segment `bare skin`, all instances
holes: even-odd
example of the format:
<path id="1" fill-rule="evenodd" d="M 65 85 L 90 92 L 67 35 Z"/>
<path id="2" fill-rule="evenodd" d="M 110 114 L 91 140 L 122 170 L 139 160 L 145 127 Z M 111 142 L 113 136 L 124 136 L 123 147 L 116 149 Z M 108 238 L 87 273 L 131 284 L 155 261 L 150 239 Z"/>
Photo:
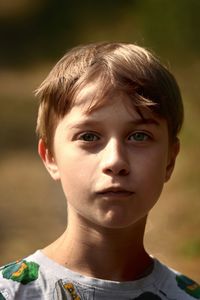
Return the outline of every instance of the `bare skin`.
<path id="1" fill-rule="evenodd" d="M 88 226 L 84 226 L 76 227 L 76 234 L 73 228 L 69 227 L 67 229 L 61 237 L 52 244 L 42 250 L 50 258 L 62 265 L 77 272 L 90 277 L 119 281 L 129 281 L 138 279 L 150 273 L 153 266 L 152 258 L 146 252 L 143 245 L 143 239 L 146 217 L 133 227 L 132 231 L 128 230 L 125 233 L 124 229 L 108 230 L 100 230 L 97 228 L 88 231 Z"/>

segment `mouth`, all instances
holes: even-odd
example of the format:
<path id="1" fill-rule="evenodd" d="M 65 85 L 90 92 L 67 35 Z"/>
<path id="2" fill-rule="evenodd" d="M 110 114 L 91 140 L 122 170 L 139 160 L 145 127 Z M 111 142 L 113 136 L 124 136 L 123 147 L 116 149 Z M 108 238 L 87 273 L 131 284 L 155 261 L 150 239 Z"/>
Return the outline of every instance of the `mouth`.
<path id="1" fill-rule="evenodd" d="M 96 193 L 98 194 L 98 195 L 106 197 L 118 198 L 121 197 L 128 197 L 134 194 L 134 192 L 121 188 L 110 188 L 102 190 Z"/>

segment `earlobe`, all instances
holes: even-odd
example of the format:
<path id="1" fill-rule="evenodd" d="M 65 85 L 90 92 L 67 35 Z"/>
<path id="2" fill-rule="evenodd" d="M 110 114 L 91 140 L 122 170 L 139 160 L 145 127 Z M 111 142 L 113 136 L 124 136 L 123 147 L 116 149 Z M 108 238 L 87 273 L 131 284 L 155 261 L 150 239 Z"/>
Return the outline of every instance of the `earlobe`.
<path id="1" fill-rule="evenodd" d="M 165 182 L 167 182 L 170 178 L 173 172 L 176 160 L 176 158 L 180 150 L 180 142 L 178 138 L 177 137 L 175 141 L 170 147 L 168 161 L 167 167 L 166 170 Z"/>
<path id="2" fill-rule="evenodd" d="M 44 141 L 41 139 L 40 138 L 38 145 L 38 152 L 47 170 L 51 176 L 54 180 L 59 180 L 60 178 L 58 167 L 54 158 L 49 152 L 49 151 L 46 146 Z"/>

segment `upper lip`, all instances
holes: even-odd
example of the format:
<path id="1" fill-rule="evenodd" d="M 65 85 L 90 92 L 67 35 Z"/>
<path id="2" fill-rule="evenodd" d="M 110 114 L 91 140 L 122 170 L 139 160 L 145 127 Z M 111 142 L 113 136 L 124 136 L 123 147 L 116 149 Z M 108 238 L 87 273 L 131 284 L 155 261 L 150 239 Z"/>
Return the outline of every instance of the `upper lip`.
<path id="1" fill-rule="evenodd" d="M 127 189 L 120 187 L 108 187 L 110 188 L 106 188 L 99 191 L 96 193 L 100 194 L 112 192 L 113 193 L 121 193 L 119 192 L 124 193 L 132 193 L 134 192 Z"/>

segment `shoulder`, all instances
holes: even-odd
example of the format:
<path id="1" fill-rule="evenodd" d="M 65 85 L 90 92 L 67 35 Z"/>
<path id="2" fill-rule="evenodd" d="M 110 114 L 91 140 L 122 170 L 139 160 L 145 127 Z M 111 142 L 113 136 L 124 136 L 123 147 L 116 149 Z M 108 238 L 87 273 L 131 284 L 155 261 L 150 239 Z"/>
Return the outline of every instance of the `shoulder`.
<path id="1" fill-rule="evenodd" d="M 16 294 L 23 294 L 25 291 L 25 286 L 31 285 L 32 287 L 34 282 L 38 279 L 39 273 L 39 264 L 33 261 L 30 261 L 29 258 L 25 259 L 24 259 L 17 261 L 11 263 L 3 266 L 0 269 L 0 299 L 14 299 Z"/>
<path id="2" fill-rule="evenodd" d="M 39 250 L 33 254 L 21 260 L 5 265 L 0 268 L 0 300 L 9 300 L 13 299 L 17 300 L 32 299 L 40 299 L 45 300 L 54 299 L 54 295 L 60 292 L 60 288 L 59 284 L 63 278 L 67 278 L 69 274 L 68 273 L 63 266 L 58 265 L 53 261 L 49 259 Z"/>
<path id="3" fill-rule="evenodd" d="M 36 299 L 39 299 L 42 291 L 42 283 L 44 276 L 41 276 L 41 270 L 40 265 L 37 261 L 37 255 L 33 254 L 24 259 L 13 262 L 4 266 L 0 267 L 0 300 L 9 299 L 31 299 L 34 297 L 40 296 Z"/>
<path id="4" fill-rule="evenodd" d="M 170 299 L 184 300 L 195 299 L 200 299 L 200 285 L 196 282 L 187 276 L 182 274 L 179 272 L 163 264 L 158 261 L 156 261 L 157 266 L 156 270 L 156 274 L 158 285 L 160 290 L 163 295 L 165 295 Z"/>
<path id="5" fill-rule="evenodd" d="M 176 278 L 177 285 L 178 287 L 189 295 L 193 297 L 192 298 L 200 299 L 200 285 L 196 282 L 190 278 L 184 275 L 179 273 L 180 274 L 176 274 L 175 278 Z"/>

